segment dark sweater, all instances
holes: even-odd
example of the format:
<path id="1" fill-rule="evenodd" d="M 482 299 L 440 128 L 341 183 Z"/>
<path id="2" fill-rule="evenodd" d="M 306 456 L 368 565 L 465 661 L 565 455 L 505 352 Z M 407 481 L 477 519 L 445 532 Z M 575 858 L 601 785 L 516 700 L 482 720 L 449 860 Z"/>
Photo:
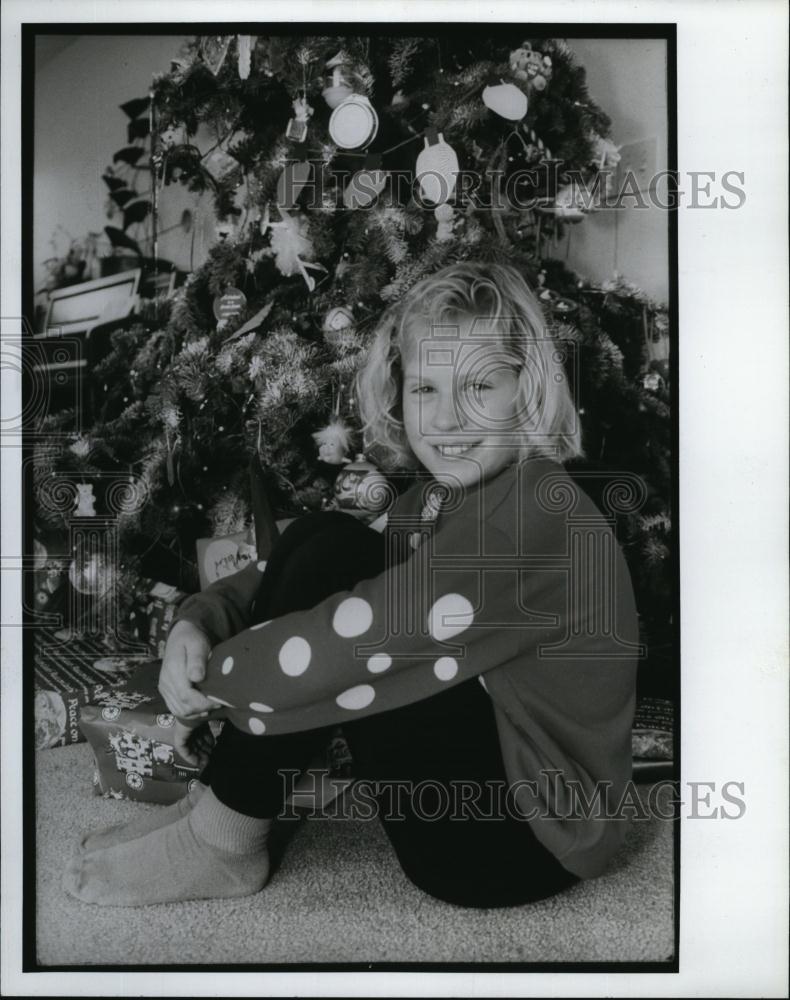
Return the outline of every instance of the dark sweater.
<path id="1" fill-rule="evenodd" d="M 201 689 L 239 729 L 261 735 L 312 729 L 399 707 L 435 694 L 444 687 L 479 676 L 494 705 L 504 764 L 519 810 L 529 816 L 534 833 L 567 869 L 583 878 L 600 874 L 625 837 L 624 820 L 600 818 L 594 794 L 596 782 L 609 784 L 601 807 L 616 808 L 631 772 L 630 735 L 634 709 L 638 627 L 630 576 L 609 523 L 560 465 L 542 458 L 510 466 L 486 483 L 467 490 L 460 501 L 446 504 L 436 523 L 421 522 L 426 483 L 417 483 L 392 505 L 386 530 L 392 558 L 384 572 L 316 605 L 249 628 L 250 611 L 261 577 L 254 565 L 183 601 L 177 616 L 202 628 L 214 643 Z M 594 804 L 585 817 L 583 799 Z"/>

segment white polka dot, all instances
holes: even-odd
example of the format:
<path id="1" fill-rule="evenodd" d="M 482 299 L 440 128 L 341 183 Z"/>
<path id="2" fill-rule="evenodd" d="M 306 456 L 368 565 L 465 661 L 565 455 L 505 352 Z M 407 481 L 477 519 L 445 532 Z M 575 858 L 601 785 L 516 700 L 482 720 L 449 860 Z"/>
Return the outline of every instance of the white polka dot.
<path id="1" fill-rule="evenodd" d="M 257 630 L 261 629 L 272 622 L 270 620 L 251 626 L 251 630 Z"/>
<path id="2" fill-rule="evenodd" d="M 208 699 L 221 705 L 232 708 L 234 707 L 232 704 L 222 699 L 212 695 L 207 695 Z"/>
<path id="3" fill-rule="evenodd" d="M 255 735 L 260 735 L 264 733 L 266 729 L 266 727 L 263 721 L 254 717 L 249 719 L 248 723 L 250 731 Z"/>
<path id="4" fill-rule="evenodd" d="M 433 666 L 434 673 L 439 680 L 444 681 L 448 681 L 454 678 L 458 671 L 458 665 L 456 660 L 451 657 L 440 657 Z"/>
<path id="5" fill-rule="evenodd" d="M 260 572 L 264 572 L 267 564 L 266 561 L 259 561 L 257 564 L 257 570 Z"/>
<path id="6" fill-rule="evenodd" d="M 221 667 L 221 671 L 223 675 L 229 674 L 233 668 L 234 664 L 233 657 L 228 656 L 223 662 Z"/>
<path id="7" fill-rule="evenodd" d="M 473 607 L 467 598 L 457 593 L 450 593 L 439 598 L 429 612 L 428 623 L 430 635 L 437 641 L 445 641 L 465 631 L 473 621 L 474 613 Z"/>
<path id="8" fill-rule="evenodd" d="M 373 673 L 380 673 L 385 671 L 392 665 L 392 657 L 385 653 L 379 653 L 370 657 L 367 662 L 367 669 Z"/>
<path id="9" fill-rule="evenodd" d="M 409 537 L 409 541 L 412 548 L 416 550 L 421 544 L 422 536 L 420 532 L 413 532 Z"/>
<path id="10" fill-rule="evenodd" d="M 333 620 L 333 627 L 336 633 L 343 637 L 355 637 L 363 634 L 370 628 L 373 618 L 372 608 L 368 602 L 360 598 L 351 597 L 344 600 L 336 609 Z"/>
<path id="11" fill-rule="evenodd" d="M 375 692 L 372 686 L 366 684 L 362 684 L 349 689 L 337 696 L 336 701 L 338 705 L 342 708 L 350 710 L 360 710 L 365 708 L 372 703 L 375 697 Z"/>
<path id="12" fill-rule="evenodd" d="M 265 704 L 256 702 L 249 703 L 249 708 L 254 711 L 264 713 L 269 713 L 274 711 L 273 708 Z"/>
<path id="13" fill-rule="evenodd" d="M 311 649 L 309 644 L 303 637 L 295 636 L 287 640 L 280 649 L 279 656 L 279 661 L 282 671 L 289 676 L 299 676 L 307 670 L 311 659 Z"/>

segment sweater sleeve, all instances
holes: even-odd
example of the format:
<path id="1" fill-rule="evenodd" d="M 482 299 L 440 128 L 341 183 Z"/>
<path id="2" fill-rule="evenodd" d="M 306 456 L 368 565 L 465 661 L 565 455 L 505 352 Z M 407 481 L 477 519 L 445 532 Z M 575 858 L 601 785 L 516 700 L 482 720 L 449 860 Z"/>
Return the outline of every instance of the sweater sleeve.
<path id="1" fill-rule="evenodd" d="M 499 530 L 487 531 L 485 552 L 462 556 L 453 553 L 469 552 L 469 533 L 475 530 L 475 518 L 453 515 L 441 526 L 441 556 L 430 530 L 415 549 L 409 543 L 411 538 L 391 531 L 392 552 L 400 544 L 407 557 L 388 559 L 388 568 L 376 577 L 359 582 L 353 589 L 332 595 L 308 611 L 298 611 L 248 628 L 212 649 L 202 690 L 241 731 L 272 735 L 322 727 L 396 708 L 431 696 L 521 655 L 525 629 L 532 629 L 534 643 L 546 640 L 550 616 L 536 615 L 528 609 L 547 604 L 547 591 L 555 595 L 562 583 L 561 574 L 522 572 L 511 541 Z"/>
<path id="2" fill-rule="evenodd" d="M 264 563 L 252 563 L 239 572 L 218 580 L 199 593 L 187 597 L 178 607 L 173 623 L 184 620 L 192 623 L 203 631 L 214 646 L 238 633 L 250 625 L 252 604 L 259 588 Z"/>

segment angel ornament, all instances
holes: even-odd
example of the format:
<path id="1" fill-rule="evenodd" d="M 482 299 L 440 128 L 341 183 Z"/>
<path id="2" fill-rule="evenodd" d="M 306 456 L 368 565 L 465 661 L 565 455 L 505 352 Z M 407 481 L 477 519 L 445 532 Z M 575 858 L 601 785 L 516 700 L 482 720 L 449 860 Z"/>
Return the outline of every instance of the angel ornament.
<path id="1" fill-rule="evenodd" d="M 270 251 L 275 259 L 275 263 L 280 273 L 288 277 L 300 272 L 305 281 L 308 289 L 311 293 L 315 287 L 315 280 L 306 269 L 327 272 L 323 265 L 309 261 L 314 255 L 314 246 L 309 237 L 309 223 L 306 217 L 297 213 L 292 215 L 280 205 L 279 211 L 282 217 L 281 222 L 271 222 L 269 208 L 267 203 L 261 223 L 262 236 L 271 228 Z"/>

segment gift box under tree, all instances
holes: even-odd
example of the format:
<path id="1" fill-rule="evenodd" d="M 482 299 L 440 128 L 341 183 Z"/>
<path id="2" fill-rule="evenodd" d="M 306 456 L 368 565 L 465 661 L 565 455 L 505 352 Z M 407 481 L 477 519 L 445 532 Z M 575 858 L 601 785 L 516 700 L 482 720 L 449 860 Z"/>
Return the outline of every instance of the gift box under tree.
<path id="1" fill-rule="evenodd" d="M 177 753 L 172 742 L 176 721 L 158 691 L 160 661 L 154 660 L 143 665 L 127 680 L 82 707 L 79 726 L 93 749 L 95 761 L 93 784 L 95 794 L 113 798 L 125 798 L 167 804 L 173 803 L 185 795 L 191 781 L 198 778 L 201 769 L 192 766 Z"/>

